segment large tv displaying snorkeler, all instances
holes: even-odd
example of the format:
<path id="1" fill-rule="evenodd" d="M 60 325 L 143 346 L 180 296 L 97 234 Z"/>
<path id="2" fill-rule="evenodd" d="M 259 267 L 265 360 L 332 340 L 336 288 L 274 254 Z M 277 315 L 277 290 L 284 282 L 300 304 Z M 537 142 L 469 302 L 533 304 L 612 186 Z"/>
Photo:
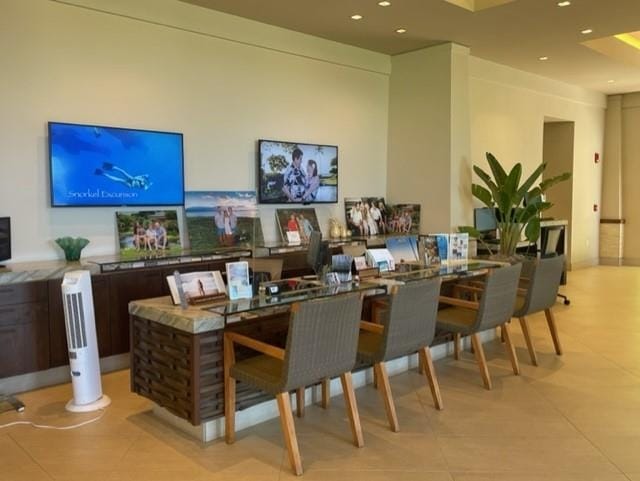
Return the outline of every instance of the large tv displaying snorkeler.
<path id="1" fill-rule="evenodd" d="M 89 206 L 159 206 L 180 205 L 184 204 L 183 137 L 180 133 L 162 132 L 123 128 L 48 122 L 51 189 L 51 203 L 52 207 Z"/>
<path id="2" fill-rule="evenodd" d="M 258 145 L 258 194 L 260 203 L 278 204 L 297 203 L 336 203 L 338 199 L 338 147 L 334 146 L 267 140 L 259 140 Z"/>

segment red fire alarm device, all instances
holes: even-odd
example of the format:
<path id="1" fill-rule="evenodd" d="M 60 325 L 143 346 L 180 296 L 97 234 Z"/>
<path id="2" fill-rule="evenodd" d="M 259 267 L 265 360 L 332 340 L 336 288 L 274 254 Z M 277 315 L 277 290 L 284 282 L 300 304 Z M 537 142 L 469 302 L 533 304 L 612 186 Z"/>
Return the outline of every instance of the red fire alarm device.
<path id="1" fill-rule="evenodd" d="M 596 164 L 599 163 L 600 157 L 599 153 L 597 151 L 594 155 L 594 161 Z"/>
<path id="2" fill-rule="evenodd" d="M 593 204 L 593 211 L 596 212 L 598 211 L 598 204 Z"/>

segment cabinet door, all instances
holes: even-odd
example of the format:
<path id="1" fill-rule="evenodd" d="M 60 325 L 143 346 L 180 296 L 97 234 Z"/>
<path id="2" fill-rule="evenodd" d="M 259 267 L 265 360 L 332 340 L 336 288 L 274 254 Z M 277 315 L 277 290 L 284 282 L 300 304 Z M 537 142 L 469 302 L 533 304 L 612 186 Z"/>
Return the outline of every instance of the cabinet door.
<path id="1" fill-rule="evenodd" d="M 112 346 L 112 355 L 129 352 L 129 322 L 128 303 L 133 300 L 137 300 L 162 296 L 164 279 L 160 270 L 151 271 L 147 270 L 114 274 L 109 276 L 110 316 L 110 326 Z"/>
<path id="2" fill-rule="evenodd" d="M 67 344 L 64 314 L 62 303 L 61 284 L 62 280 L 49 280 L 49 315 L 50 359 L 51 367 L 59 366 L 68 364 L 68 348 Z M 111 355 L 112 351 L 109 312 L 109 286 L 108 279 L 103 276 L 92 276 L 92 290 L 94 306 L 98 346 L 100 358 Z"/>
<path id="3" fill-rule="evenodd" d="M 21 313 L 17 323 L 11 324 L 0 321 L 0 378 L 49 369 L 49 341 L 47 307 L 45 303 L 35 303 L 15 306 L 16 312 Z"/>
<path id="4" fill-rule="evenodd" d="M 0 379 L 6 377 L 16 375 L 21 373 L 22 365 L 22 351 L 24 336 L 24 330 L 22 325 L 12 325 L 10 326 L 0 326 Z"/>

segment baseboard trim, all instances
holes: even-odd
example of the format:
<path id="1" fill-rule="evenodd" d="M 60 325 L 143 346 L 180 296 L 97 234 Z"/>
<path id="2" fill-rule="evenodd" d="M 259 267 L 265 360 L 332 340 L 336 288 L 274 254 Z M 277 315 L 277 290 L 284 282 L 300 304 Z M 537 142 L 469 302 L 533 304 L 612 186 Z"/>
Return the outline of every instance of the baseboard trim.
<path id="1" fill-rule="evenodd" d="M 576 262 L 571 262 L 571 269 L 569 270 L 575 270 L 580 269 L 597 266 L 600 262 L 600 258 L 590 258 L 592 259 L 587 259 Z"/>
<path id="2" fill-rule="evenodd" d="M 0 393 L 5 394 L 12 394 L 19 393 L 54 385 L 69 383 L 71 379 L 70 376 L 69 366 L 62 366 L 46 370 L 5 378 L 0 380 Z M 100 359 L 101 374 L 129 368 L 129 363 L 130 355 L 126 353 Z"/>

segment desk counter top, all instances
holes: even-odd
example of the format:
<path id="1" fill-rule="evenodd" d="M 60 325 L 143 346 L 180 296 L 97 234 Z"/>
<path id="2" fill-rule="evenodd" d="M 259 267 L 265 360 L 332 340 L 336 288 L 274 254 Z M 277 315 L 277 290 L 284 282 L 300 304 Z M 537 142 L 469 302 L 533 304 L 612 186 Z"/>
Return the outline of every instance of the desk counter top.
<path id="1" fill-rule="evenodd" d="M 67 262 L 62 259 L 57 261 L 28 262 L 11 264 L 4 268 L 0 268 L 0 285 L 14 284 L 19 283 L 48 280 L 53 279 L 62 279 L 65 273 L 74 270 L 89 270 L 92 275 L 98 273 L 99 269 L 97 265 L 82 262 Z"/>
<path id="2" fill-rule="evenodd" d="M 204 306 L 190 306 L 186 309 L 182 309 L 179 305 L 174 305 L 170 296 L 161 297 L 142 300 L 133 301 L 129 303 L 129 314 L 146 319 L 183 331 L 194 334 L 223 329 L 225 324 L 223 316 L 206 310 L 202 308 Z"/>

